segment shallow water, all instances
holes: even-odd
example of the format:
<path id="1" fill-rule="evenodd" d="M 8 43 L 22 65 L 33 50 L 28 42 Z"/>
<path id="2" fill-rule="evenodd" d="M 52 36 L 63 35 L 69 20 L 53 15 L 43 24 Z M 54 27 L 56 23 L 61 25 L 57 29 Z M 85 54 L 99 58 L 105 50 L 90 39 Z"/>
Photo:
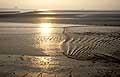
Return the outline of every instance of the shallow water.
<path id="1" fill-rule="evenodd" d="M 48 23 L 36 24 L 28 24 L 10 23 L 6 24 L 4 23 L 0 23 L 2 24 L 0 30 L 0 76 L 13 77 L 31 77 L 29 76 L 36 77 L 94 77 L 99 76 L 104 77 L 110 77 L 108 76 L 116 77 L 120 75 L 119 62 L 116 61 L 116 57 L 118 61 L 119 59 L 119 51 L 120 39 L 120 29 L 119 27 L 109 26 L 97 26 L 91 25 L 93 26 L 85 25 L 75 25 L 67 24 L 69 25 L 59 24 L 52 24 Z M 93 39 L 101 41 L 99 39 L 103 38 L 102 42 L 103 41 L 107 41 L 109 42 L 105 42 L 104 46 L 109 46 L 104 48 L 108 48 L 106 49 L 100 50 L 98 47 L 98 50 L 91 53 L 98 52 L 95 57 L 97 57 L 90 60 L 86 59 L 81 59 L 81 57 L 76 59 L 76 56 L 72 55 L 69 55 L 75 50 L 81 48 L 85 55 L 89 53 L 84 49 L 88 49 L 91 47 L 85 48 L 85 46 L 88 46 L 95 41 L 91 39 Z M 88 44 L 88 40 L 89 41 L 93 41 Z M 109 50 L 108 47 L 112 47 Z M 96 47 L 97 44 L 94 45 Z M 107 45 L 110 44 L 110 46 Z M 96 58 L 101 58 L 99 59 Z"/>

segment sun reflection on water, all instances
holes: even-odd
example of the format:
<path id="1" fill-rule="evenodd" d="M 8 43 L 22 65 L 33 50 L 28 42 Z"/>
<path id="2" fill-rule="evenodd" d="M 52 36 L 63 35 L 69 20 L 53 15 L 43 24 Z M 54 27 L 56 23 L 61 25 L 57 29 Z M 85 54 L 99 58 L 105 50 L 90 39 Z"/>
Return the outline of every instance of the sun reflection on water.
<path id="1" fill-rule="evenodd" d="M 50 23 L 41 23 L 40 25 L 39 23 L 39 28 L 37 28 L 38 31 L 36 32 L 40 32 L 35 36 L 35 42 L 34 46 L 35 48 L 40 50 L 40 52 L 43 52 L 45 56 L 46 55 L 53 55 L 57 54 L 60 50 L 60 42 L 63 38 L 61 34 L 60 35 L 61 29 L 56 28 L 54 24 Z"/>
<path id="2" fill-rule="evenodd" d="M 49 52 L 51 44 L 51 40 L 50 39 L 52 36 L 52 30 L 53 32 L 52 24 L 50 23 L 43 23 L 39 24 L 38 32 L 39 31 L 40 32 L 38 36 L 36 36 L 40 39 L 38 41 L 37 37 L 35 41 L 38 43 L 35 44 L 35 48 L 36 48 L 40 49 L 38 48 L 42 49 L 45 54 L 47 54 Z"/>
<path id="3" fill-rule="evenodd" d="M 51 29 L 52 25 L 51 23 L 41 23 L 40 26 L 42 35 L 43 34 L 50 34 L 52 31 L 52 27 Z"/>

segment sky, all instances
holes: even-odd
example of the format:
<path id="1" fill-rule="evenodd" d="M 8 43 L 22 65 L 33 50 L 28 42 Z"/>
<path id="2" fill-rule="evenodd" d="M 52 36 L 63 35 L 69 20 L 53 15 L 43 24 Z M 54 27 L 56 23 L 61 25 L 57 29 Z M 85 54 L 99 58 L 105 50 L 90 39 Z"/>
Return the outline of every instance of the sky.
<path id="1" fill-rule="evenodd" d="M 85 10 L 120 10 L 120 0 L 0 0 L 0 8 L 12 8 L 16 7 L 20 9 L 48 9 L 63 10 L 68 10 L 66 9 L 71 10 L 82 10 L 80 9 Z"/>

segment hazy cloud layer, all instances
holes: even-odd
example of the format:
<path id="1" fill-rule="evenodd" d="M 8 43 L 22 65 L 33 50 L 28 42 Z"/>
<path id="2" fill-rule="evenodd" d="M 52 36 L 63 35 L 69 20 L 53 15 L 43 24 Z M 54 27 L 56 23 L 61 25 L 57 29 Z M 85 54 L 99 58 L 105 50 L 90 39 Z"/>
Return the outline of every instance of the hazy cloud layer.
<path id="1" fill-rule="evenodd" d="M 92 10 L 96 9 L 103 10 L 120 10 L 120 0 L 0 0 L 0 8 L 12 8 L 14 7 L 32 9 L 64 9 L 62 10 L 67 9 L 91 9 L 89 10 L 93 9 Z"/>

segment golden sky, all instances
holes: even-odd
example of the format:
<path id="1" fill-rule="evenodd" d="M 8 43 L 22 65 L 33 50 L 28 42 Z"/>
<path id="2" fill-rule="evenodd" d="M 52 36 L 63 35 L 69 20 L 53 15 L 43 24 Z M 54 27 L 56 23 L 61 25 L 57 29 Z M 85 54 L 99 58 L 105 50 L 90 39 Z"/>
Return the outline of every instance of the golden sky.
<path id="1" fill-rule="evenodd" d="M 32 9 L 63 9 L 61 10 L 70 9 L 77 10 L 84 9 L 97 10 L 95 9 L 102 10 L 120 10 L 120 0 L 0 0 L 0 8 L 12 8 L 16 6 L 19 8 Z"/>

